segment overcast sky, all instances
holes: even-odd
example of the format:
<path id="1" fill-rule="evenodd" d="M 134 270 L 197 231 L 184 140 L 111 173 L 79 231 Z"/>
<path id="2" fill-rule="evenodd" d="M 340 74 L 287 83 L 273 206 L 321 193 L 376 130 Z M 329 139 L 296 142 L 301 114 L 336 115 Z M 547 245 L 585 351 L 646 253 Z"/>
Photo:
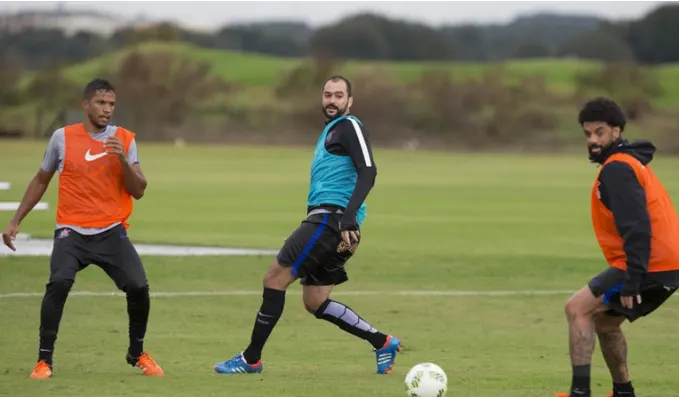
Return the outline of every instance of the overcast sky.
<path id="1" fill-rule="evenodd" d="M 369 2 L 365 1 L 267 2 L 254 1 L 240 2 L 172 2 L 114 1 L 86 2 L 63 2 L 66 9 L 84 9 L 117 14 L 126 18 L 132 18 L 141 15 L 148 19 L 177 21 L 185 25 L 206 28 L 212 28 L 229 23 L 274 20 L 298 20 L 316 26 L 333 22 L 347 15 L 365 11 L 371 11 L 392 17 L 418 21 L 434 25 L 470 22 L 474 23 L 507 22 L 522 14 L 548 11 L 571 14 L 594 15 L 611 19 L 623 19 L 638 18 L 662 3 L 658 1 L 594 2 L 581 1 L 571 2 L 485 2 L 481 1 L 469 2 Z M 58 2 L 33 2 L 29 1 L 13 2 L 1 1 L 0 12 L 13 12 L 29 9 L 56 9 Z"/>

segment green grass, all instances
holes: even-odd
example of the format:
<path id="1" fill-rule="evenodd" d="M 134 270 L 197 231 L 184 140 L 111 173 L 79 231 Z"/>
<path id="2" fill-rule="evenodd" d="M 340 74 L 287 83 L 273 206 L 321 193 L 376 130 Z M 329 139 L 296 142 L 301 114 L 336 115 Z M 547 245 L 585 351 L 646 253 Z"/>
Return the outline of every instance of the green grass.
<path id="1" fill-rule="evenodd" d="M 271 86 L 279 83 L 283 73 L 300 64 L 303 60 L 296 58 L 286 58 L 250 53 L 207 49 L 186 43 L 159 43 L 151 42 L 128 48 L 67 68 L 67 75 L 72 79 L 81 83 L 103 70 L 114 70 L 123 58 L 134 50 L 145 53 L 170 52 L 181 57 L 210 64 L 212 73 L 223 79 L 248 86 Z M 477 77 L 487 70 L 490 64 L 479 62 L 376 62 L 347 61 L 345 65 L 347 73 L 371 66 L 384 67 L 398 77 L 401 82 L 414 81 L 425 69 L 449 70 L 455 78 Z M 526 76 L 538 74 L 544 74 L 548 82 L 556 86 L 567 87 L 573 84 L 574 75 L 579 71 L 591 70 L 597 64 L 588 61 L 548 60 L 528 60 L 526 61 L 508 61 L 506 65 L 511 73 Z"/>
<path id="2" fill-rule="evenodd" d="M 570 375 L 563 304 L 568 295 L 528 296 L 361 296 L 340 294 L 352 291 L 457 290 L 575 290 L 605 266 L 589 224 L 589 194 L 596 170 L 583 156 L 468 155 L 377 150 L 378 181 L 369 198 L 363 244 L 349 264 L 350 282 L 338 288 L 336 298 L 354 308 L 377 328 L 400 336 L 406 346 L 392 374 L 382 377 L 374 375 L 374 357 L 368 345 L 305 313 L 295 285 L 286 303 L 286 312 L 265 349 L 265 373 L 261 376 L 220 377 L 211 373 L 211 366 L 246 347 L 260 296 L 154 297 L 146 346 L 168 373 L 164 378 L 146 379 L 124 363 L 127 327 L 124 298 L 71 296 L 68 300 L 55 353 L 56 377 L 44 383 L 27 379 L 36 356 L 40 298 L 0 298 L 2 361 L 0 365 L 0 395 L 31 397 L 48 395 L 91 396 L 259 396 L 404 396 L 403 379 L 410 366 L 426 361 L 438 362 L 449 375 L 449 396 L 550 396 L 569 387 Z M 311 148 L 189 147 L 181 149 L 168 146 L 140 144 L 143 168 L 150 182 L 146 197 L 137 204 L 130 231 L 133 241 L 209 244 L 277 249 L 303 216 Z M 143 257 L 153 292 L 250 290 L 256 294 L 272 257 Z M 679 345 L 679 325 L 669 319 L 679 315 L 677 300 L 670 300 L 659 312 L 626 328 L 632 375 L 640 395 L 667 397 L 676 395 Z M 1 179 L 14 182 L 16 189 L 0 193 L 0 200 L 18 200 L 39 164 L 46 142 L 1 142 L 0 155 Z M 0 292 L 42 292 L 48 275 L 48 258 L 0 256 Z M 56 180 L 45 198 L 53 208 L 29 215 L 21 230 L 36 236 L 49 237 L 54 220 Z M 114 286 L 101 270 L 91 266 L 78 275 L 75 291 L 115 291 Z M 679 159 L 660 156 L 652 164 L 675 198 L 679 193 L 679 181 L 673 178 Z M 593 369 L 595 396 L 604 396 L 611 382 L 597 350 Z"/>
<path id="3" fill-rule="evenodd" d="M 269 130 L 270 119 L 263 116 L 272 113 L 284 115 L 289 113 L 293 102 L 279 99 L 274 93 L 278 85 L 284 80 L 287 73 L 302 63 L 304 59 L 276 57 L 260 54 L 208 49 L 181 42 L 169 43 L 147 42 L 133 47 L 129 47 L 64 68 L 65 76 L 79 87 L 95 77 L 112 76 L 119 67 L 122 60 L 133 51 L 149 54 L 156 53 L 172 53 L 180 58 L 208 63 L 212 76 L 231 83 L 235 91 L 221 93 L 210 100 L 199 104 L 191 116 L 201 120 L 198 124 L 217 129 L 225 125 L 244 124 L 248 128 L 259 131 Z M 481 62 L 376 62 L 348 61 L 338 67 L 336 72 L 354 78 L 364 71 L 371 71 L 368 76 L 383 78 L 393 75 L 397 82 L 404 84 L 416 81 L 425 71 L 432 70 L 447 72 L 455 79 L 461 80 L 478 78 L 497 64 Z M 566 96 L 573 93 L 576 86 L 576 78 L 579 73 L 591 71 L 601 66 L 598 62 L 582 60 L 554 59 L 534 59 L 530 60 L 511 60 L 504 63 L 508 80 L 514 81 L 522 77 L 543 77 L 550 91 Z M 3 109 L 0 113 L 0 124 L 3 128 L 23 130 L 29 138 L 35 132 L 42 134 L 56 114 L 56 109 L 46 109 L 42 120 L 37 120 L 36 103 L 32 102 Z M 679 109 L 679 66 L 675 64 L 647 68 L 657 76 L 665 94 L 653 103 L 658 110 Z M 34 75 L 26 72 L 19 83 L 26 88 Z M 650 119 L 662 122 L 671 115 L 651 114 Z M 570 105 L 563 104 L 557 113 L 573 111 Z M 558 123 L 570 123 L 572 116 L 567 116 Z M 246 114 L 247 121 L 240 120 L 236 114 Z M 195 124 L 193 118 L 187 124 Z M 360 95 L 360 86 L 356 92 Z"/>
<path id="4" fill-rule="evenodd" d="M 124 57 L 134 50 L 144 53 L 169 52 L 184 58 L 208 63 L 214 76 L 247 87 L 272 87 L 280 82 L 285 73 L 301 63 L 302 59 L 277 57 L 251 53 L 207 49 L 186 43 L 161 43 L 151 42 L 113 52 L 66 69 L 67 76 L 79 84 L 83 84 L 103 71 L 114 71 Z M 598 62 L 584 60 L 546 59 L 510 60 L 504 63 L 510 75 L 517 77 L 543 76 L 550 88 L 563 92 L 571 92 L 574 87 L 576 75 L 581 72 L 591 71 L 599 66 Z M 483 62 L 378 62 L 348 61 L 342 67 L 342 73 L 350 76 L 359 70 L 370 67 L 380 67 L 393 74 L 403 83 L 417 80 L 422 72 L 428 69 L 449 71 L 453 77 L 459 79 L 478 77 L 494 64 Z M 657 75 L 666 92 L 661 102 L 662 106 L 679 107 L 679 66 L 672 64 L 649 69 Z"/>

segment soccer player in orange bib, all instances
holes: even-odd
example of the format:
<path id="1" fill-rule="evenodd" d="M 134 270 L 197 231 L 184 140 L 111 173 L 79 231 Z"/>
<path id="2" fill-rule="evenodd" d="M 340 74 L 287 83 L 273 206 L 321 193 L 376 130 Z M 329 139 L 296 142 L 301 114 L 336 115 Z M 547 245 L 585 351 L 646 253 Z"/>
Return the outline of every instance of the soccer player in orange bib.
<path id="1" fill-rule="evenodd" d="M 585 103 L 579 114 L 579 122 L 584 131 L 591 161 L 601 165 L 591 193 L 591 213 L 595 235 L 609 267 L 596 276 L 566 302 L 565 310 L 569 325 L 569 340 L 572 369 L 571 393 L 559 395 L 565 397 L 590 397 L 590 365 L 596 337 L 612 377 L 613 385 L 612 397 L 636 397 L 628 369 L 626 341 L 620 326 L 626 320 L 632 322 L 655 311 L 674 293 L 679 285 L 679 219 L 667 192 L 649 165 L 655 152 L 655 147 L 648 141 L 629 142 L 621 138 L 627 119 L 618 104 L 606 98 L 597 98 Z"/>
<path id="2" fill-rule="evenodd" d="M 147 183 L 140 166 L 134 133 L 121 127 L 109 125 L 116 103 L 115 89 L 108 81 L 97 79 L 85 86 L 82 104 L 85 115 L 84 122 L 57 129 L 52 135 L 39 170 L 30 183 L 16 212 L 3 234 L 3 241 L 10 249 L 15 250 L 14 243 L 21 222 L 44 195 L 55 172 L 59 172 L 59 187 L 53 250 L 50 259 L 50 276 L 42 303 L 40 322 L 40 344 L 37 364 L 30 377 L 36 379 L 50 378 L 53 373 L 52 356 L 65 302 L 78 272 L 92 263 L 102 268 L 126 295 L 129 320 L 129 347 L 126 357 L 128 363 L 141 369 L 144 375 L 163 376 L 163 370 L 143 349 L 150 308 L 148 282 L 139 255 L 127 235 L 128 219 L 133 209 L 133 198 L 138 200 L 143 196 Z"/>

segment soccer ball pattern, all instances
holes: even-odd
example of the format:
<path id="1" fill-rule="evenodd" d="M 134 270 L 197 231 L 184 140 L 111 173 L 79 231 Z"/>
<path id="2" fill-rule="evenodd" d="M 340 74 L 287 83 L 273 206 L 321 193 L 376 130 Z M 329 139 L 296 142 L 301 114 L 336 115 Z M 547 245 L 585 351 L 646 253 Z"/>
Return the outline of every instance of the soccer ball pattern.
<path id="1" fill-rule="evenodd" d="M 409 397 L 444 397 L 447 391 L 447 377 L 444 371 L 438 365 L 431 363 L 421 363 L 410 369 L 406 376 L 405 380 L 406 392 Z"/>

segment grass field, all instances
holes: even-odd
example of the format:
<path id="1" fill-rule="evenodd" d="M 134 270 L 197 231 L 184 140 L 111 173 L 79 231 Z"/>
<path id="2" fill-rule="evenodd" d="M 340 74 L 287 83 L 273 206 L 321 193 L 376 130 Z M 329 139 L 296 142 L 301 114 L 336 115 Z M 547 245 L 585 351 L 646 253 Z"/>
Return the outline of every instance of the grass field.
<path id="1" fill-rule="evenodd" d="M 134 49 L 143 53 L 170 52 L 185 58 L 210 64 L 214 75 L 233 82 L 250 86 L 271 86 L 278 83 L 283 73 L 300 64 L 303 60 L 296 58 L 275 57 L 261 54 L 208 49 L 185 43 L 164 43 L 150 42 L 111 53 L 72 67 L 67 70 L 68 76 L 75 81 L 81 81 L 83 76 L 89 76 L 105 70 L 113 71 L 122 59 Z M 453 76 L 462 78 L 480 76 L 491 64 L 482 62 L 393 62 L 347 61 L 345 65 L 348 73 L 364 67 L 375 66 L 385 67 L 396 75 L 403 82 L 411 81 L 418 78 L 422 72 L 428 68 L 449 70 Z M 574 76 L 578 71 L 591 70 L 598 63 L 585 61 L 549 60 L 513 60 L 505 63 L 511 72 L 523 75 L 544 74 L 550 84 L 567 88 L 572 85 Z"/>
<path id="2" fill-rule="evenodd" d="M 95 76 L 115 71 L 124 57 L 134 50 L 144 53 L 169 52 L 184 58 L 209 64 L 213 75 L 233 83 L 247 87 L 258 93 L 264 88 L 270 89 L 281 81 L 285 73 L 301 63 L 302 59 L 277 57 L 259 54 L 220 50 L 212 50 L 181 42 L 167 43 L 147 42 L 134 47 L 130 47 L 66 68 L 67 77 L 81 85 L 85 83 Z M 600 65 L 598 62 L 583 60 L 551 59 L 532 59 L 528 60 L 510 60 L 504 63 L 510 75 L 517 77 L 543 76 L 550 88 L 562 92 L 570 92 L 575 88 L 576 74 L 593 70 Z M 342 73 L 349 76 L 362 69 L 370 67 L 380 67 L 393 74 L 402 82 L 414 81 L 426 70 L 431 69 L 449 71 L 453 78 L 460 79 L 480 76 L 494 65 L 486 62 L 383 62 L 347 61 L 342 67 Z M 666 94 L 657 102 L 660 107 L 679 107 L 679 66 L 673 63 L 647 69 L 657 76 Z"/>
<path id="3" fill-rule="evenodd" d="M 399 336 L 406 346 L 390 376 L 377 376 L 371 347 L 304 313 L 296 285 L 289 294 L 284 315 L 264 351 L 265 370 L 262 376 L 217 376 L 210 371 L 214 363 L 231 357 L 246 346 L 260 299 L 261 279 L 273 257 L 144 257 L 147 271 L 154 292 L 221 291 L 249 291 L 247 295 L 154 297 L 146 347 L 166 370 L 165 378 L 146 379 L 124 362 L 127 326 L 124 298 L 107 296 L 71 296 L 66 307 L 55 354 L 55 377 L 45 382 L 27 379 L 36 358 L 40 297 L 0 298 L 1 330 L 0 395 L 28 397 L 50 395 L 75 397 L 96 396 L 278 396 L 282 397 L 367 395 L 374 396 L 405 396 L 403 379 L 410 366 L 423 361 L 437 362 L 449 373 L 449 397 L 551 396 L 568 388 L 570 381 L 566 323 L 562 308 L 568 291 L 575 290 L 605 266 L 595 242 L 589 220 L 589 195 L 596 168 L 583 156 L 468 155 L 377 150 L 376 159 L 379 169 L 377 184 L 368 201 L 368 217 L 363 232 L 363 245 L 349 264 L 350 282 L 336 289 L 337 299 L 353 307 L 377 328 Z M 196 147 L 180 148 L 143 144 L 139 147 L 143 166 L 150 182 L 146 197 L 138 203 L 129 234 L 135 242 L 189 243 L 277 249 L 304 214 L 311 148 Z M 660 311 L 627 329 L 632 375 L 640 396 L 676 397 L 679 345 L 678 300 L 670 300 Z M 0 143 L 0 179 L 14 182 L 16 190 L 0 193 L 0 200 L 18 200 L 38 165 L 46 143 L 4 142 Z M 0 294 L 43 291 L 48 274 L 48 258 L 0 257 Z M 36 236 L 49 237 L 54 216 L 56 182 L 46 197 L 53 209 L 29 215 L 21 230 Z M 114 292 L 115 288 L 100 269 L 91 266 L 79 274 L 73 291 Z M 679 182 L 674 178 L 679 160 L 661 156 L 652 164 L 675 198 L 679 195 Z M 611 384 L 598 350 L 594 359 L 594 395 L 603 397 Z M 466 295 L 401 295 L 402 291 L 473 291 Z M 489 291 L 553 291 L 549 294 L 492 296 Z"/>
<path id="4" fill-rule="evenodd" d="M 186 122 L 186 128 L 209 129 L 252 129 L 261 131 L 271 124 L 272 113 L 284 118 L 290 114 L 293 102 L 280 99 L 275 93 L 290 71 L 301 65 L 304 59 L 276 57 L 252 53 L 208 49 L 181 42 L 168 43 L 146 42 L 133 47 L 127 47 L 81 63 L 64 67 L 64 75 L 77 87 L 81 87 L 95 77 L 107 77 L 115 80 L 115 74 L 124 59 L 134 50 L 144 54 L 171 53 L 182 59 L 208 63 L 212 76 L 227 81 L 234 90 L 230 92 L 223 92 L 206 101 L 199 101 Z M 348 61 L 337 67 L 336 72 L 354 79 L 365 71 L 370 71 L 368 76 L 373 76 L 403 83 L 415 82 L 427 71 L 436 70 L 449 73 L 453 79 L 462 80 L 480 77 L 498 64 L 486 62 L 382 62 Z M 595 70 L 602 66 L 599 62 L 570 59 L 530 59 L 526 60 L 511 60 L 504 62 L 507 79 L 513 81 L 523 77 L 543 77 L 550 92 L 567 97 L 575 92 L 578 74 Z M 48 133 L 49 127 L 61 108 L 41 106 L 39 101 L 28 95 L 23 103 L 0 109 L 0 127 L 24 132 L 27 138 Z M 660 66 L 645 68 L 658 79 L 664 95 L 653 100 L 653 108 L 660 111 L 644 120 L 643 129 L 653 131 L 667 131 L 672 123 L 672 110 L 679 109 L 679 64 L 665 64 Z M 574 106 L 562 103 L 554 114 L 558 118 L 556 135 L 561 135 L 562 125 L 571 124 Z M 35 74 L 26 71 L 18 83 L 25 93 Z M 356 92 L 357 98 L 362 96 L 360 83 Z M 597 92 L 590 95 L 614 95 L 606 92 Z M 616 94 L 616 100 L 621 101 L 620 94 Z M 187 127 L 196 124 L 204 127 Z"/>

